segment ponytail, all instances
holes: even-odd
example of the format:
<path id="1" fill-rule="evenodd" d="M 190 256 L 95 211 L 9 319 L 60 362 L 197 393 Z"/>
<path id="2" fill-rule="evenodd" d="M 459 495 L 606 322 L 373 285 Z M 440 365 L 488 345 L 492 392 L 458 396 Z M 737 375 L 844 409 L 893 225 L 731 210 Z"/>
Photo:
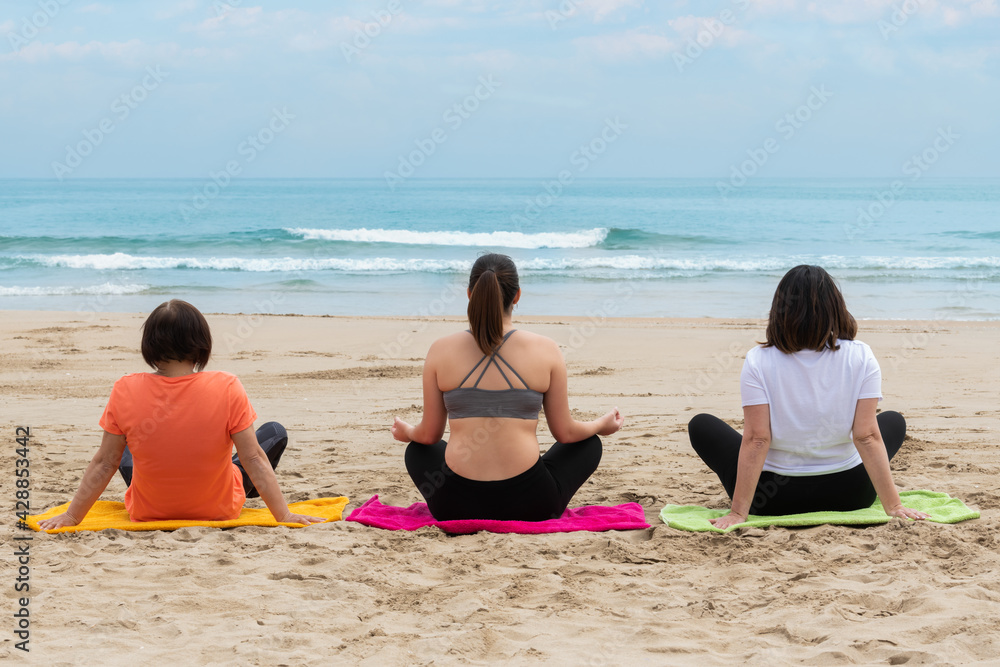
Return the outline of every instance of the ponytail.
<path id="1" fill-rule="evenodd" d="M 503 324 L 504 316 L 509 313 L 519 289 L 519 281 L 516 267 L 509 256 L 489 252 L 479 257 L 474 264 L 470 275 L 469 288 L 470 299 L 467 312 L 471 331 L 479 347 L 484 354 L 491 354 L 503 340 Z"/>
<path id="2" fill-rule="evenodd" d="M 503 336 L 503 297 L 498 278 L 493 269 L 487 269 L 481 273 L 472 289 L 467 313 L 473 335 L 484 354 L 489 354 L 501 343 Z"/>

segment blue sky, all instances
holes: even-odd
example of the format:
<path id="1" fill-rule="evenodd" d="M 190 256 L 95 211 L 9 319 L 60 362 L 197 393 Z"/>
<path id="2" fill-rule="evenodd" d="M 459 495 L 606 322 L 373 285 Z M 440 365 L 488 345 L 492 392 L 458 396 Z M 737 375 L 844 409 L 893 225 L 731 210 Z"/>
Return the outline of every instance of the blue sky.
<path id="1" fill-rule="evenodd" d="M 912 156 L 937 149 L 928 176 L 1000 176 L 1000 9 L 996 0 L 726 0 L 718 3 L 633 0 L 377 0 L 362 2 L 275 2 L 184 0 L 173 2 L 100 2 L 69 0 L 17 0 L 0 8 L 0 177 L 202 177 L 235 166 L 243 177 L 379 177 L 410 168 L 416 177 L 554 177 L 590 146 L 585 176 L 729 178 L 734 168 L 757 156 L 756 176 L 899 177 Z"/>

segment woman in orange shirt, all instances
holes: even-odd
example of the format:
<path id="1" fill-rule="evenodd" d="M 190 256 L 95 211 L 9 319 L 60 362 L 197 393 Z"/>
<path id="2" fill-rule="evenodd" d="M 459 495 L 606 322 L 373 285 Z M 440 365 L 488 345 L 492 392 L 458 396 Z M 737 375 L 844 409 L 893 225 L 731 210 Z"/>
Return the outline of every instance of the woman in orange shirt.
<path id="1" fill-rule="evenodd" d="M 39 523 L 44 530 L 79 524 L 106 488 L 117 468 L 128 486 L 124 501 L 132 521 L 175 520 L 228 520 L 237 518 L 247 497 L 261 496 L 277 522 L 310 524 L 324 519 L 291 513 L 280 490 L 273 470 L 287 444 L 287 435 L 279 423 L 269 422 L 254 432 L 256 414 L 239 379 L 230 373 L 203 370 L 211 355 L 212 339 L 206 319 L 192 304 L 175 299 L 159 305 L 144 322 L 141 347 L 143 358 L 156 372 L 127 374 L 116 382 L 99 423 L 104 430 L 101 446 L 85 473 L 78 490 L 66 512 Z M 231 458 L 234 443 L 238 454 Z"/>

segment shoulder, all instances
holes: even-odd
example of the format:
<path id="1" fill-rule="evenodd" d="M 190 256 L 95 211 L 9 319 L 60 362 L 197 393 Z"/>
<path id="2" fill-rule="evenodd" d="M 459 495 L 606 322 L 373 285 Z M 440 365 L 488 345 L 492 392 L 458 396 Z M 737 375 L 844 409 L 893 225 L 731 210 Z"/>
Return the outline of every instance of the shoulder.
<path id="1" fill-rule="evenodd" d="M 558 347 L 558 344 L 551 338 L 537 333 L 522 329 L 516 329 L 510 339 L 516 339 L 522 343 L 533 344 L 552 347 Z"/>
<path id="2" fill-rule="evenodd" d="M 113 390 L 126 390 L 143 384 L 151 374 L 144 372 L 139 372 L 137 373 L 131 373 L 123 375 L 114 382 Z"/>
<path id="3" fill-rule="evenodd" d="M 229 372 L 215 370 L 217 371 L 199 371 L 196 376 L 199 382 L 215 387 L 243 386 L 237 376 Z"/>
<path id="4" fill-rule="evenodd" d="M 840 347 L 841 351 L 846 351 L 852 356 L 856 356 L 864 358 L 875 356 L 869 345 L 859 340 L 846 340 L 838 339 L 838 343 Z"/>
<path id="5" fill-rule="evenodd" d="M 428 349 L 427 358 L 440 354 L 447 354 L 461 347 L 468 346 L 470 343 L 475 344 L 473 337 L 468 331 L 461 331 L 441 337 L 435 340 Z"/>
<path id="6" fill-rule="evenodd" d="M 774 347 L 766 347 L 762 345 L 757 345 L 748 350 L 745 356 L 745 363 L 750 364 L 756 364 L 762 359 L 771 356 L 775 353 L 782 354 L 781 351 Z"/>
<path id="7" fill-rule="evenodd" d="M 562 358 L 562 352 L 558 343 L 550 337 L 521 329 L 517 329 L 508 342 L 509 346 L 512 342 L 518 349 L 528 351 L 529 354 L 533 353 L 543 355 L 547 358 Z"/>
<path id="8" fill-rule="evenodd" d="M 197 372 L 197 376 L 205 378 L 210 378 L 217 381 L 229 381 L 238 380 L 237 376 L 226 371 L 216 370 L 205 370 Z"/>
<path id="9" fill-rule="evenodd" d="M 437 346 L 439 347 L 460 344 L 465 344 L 473 340 L 472 333 L 466 330 L 462 330 L 439 338 L 432 343 L 432 347 Z"/>

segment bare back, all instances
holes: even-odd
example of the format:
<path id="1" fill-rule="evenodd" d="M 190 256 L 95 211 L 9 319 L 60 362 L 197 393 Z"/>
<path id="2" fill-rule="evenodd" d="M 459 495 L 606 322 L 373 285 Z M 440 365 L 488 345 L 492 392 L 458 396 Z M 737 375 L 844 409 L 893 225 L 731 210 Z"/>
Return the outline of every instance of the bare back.
<path id="1" fill-rule="evenodd" d="M 561 354 L 552 339 L 517 329 L 502 345 L 502 360 L 490 363 L 469 332 L 461 332 L 437 340 L 429 352 L 425 366 L 425 391 L 432 382 L 441 395 L 477 381 L 477 390 L 502 391 L 512 389 L 529 389 L 544 395 L 549 390 L 554 367 L 563 365 Z M 457 474 L 470 479 L 484 481 L 508 479 L 526 471 L 538 462 L 539 445 L 536 433 L 538 420 L 501 417 L 474 417 L 456 418 L 449 415 L 450 438 L 445 457 L 447 465 Z"/>

